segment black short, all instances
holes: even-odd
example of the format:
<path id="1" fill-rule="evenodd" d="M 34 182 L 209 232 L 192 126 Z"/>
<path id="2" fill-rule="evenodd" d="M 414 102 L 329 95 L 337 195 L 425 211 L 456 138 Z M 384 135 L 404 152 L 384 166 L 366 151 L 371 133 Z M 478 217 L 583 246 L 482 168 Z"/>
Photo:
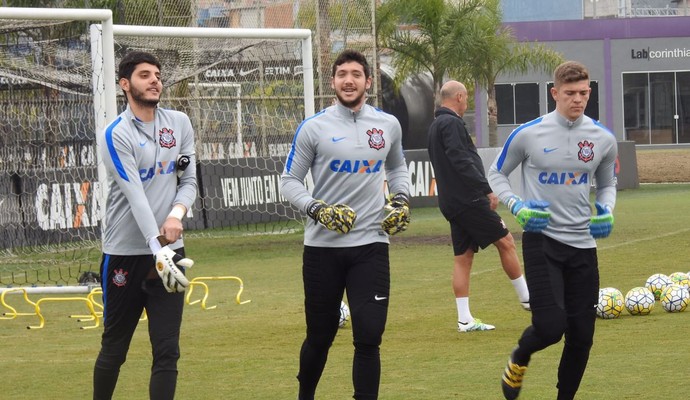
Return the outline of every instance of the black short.
<path id="1" fill-rule="evenodd" d="M 468 249 L 472 249 L 475 253 L 481 248 L 483 249 L 507 235 L 509 232 L 504 222 L 496 212 L 488 207 L 472 207 L 461 212 L 450 220 L 451 233 L 451 237 L 454 253 L 457 256 L 465 253 Z"/>

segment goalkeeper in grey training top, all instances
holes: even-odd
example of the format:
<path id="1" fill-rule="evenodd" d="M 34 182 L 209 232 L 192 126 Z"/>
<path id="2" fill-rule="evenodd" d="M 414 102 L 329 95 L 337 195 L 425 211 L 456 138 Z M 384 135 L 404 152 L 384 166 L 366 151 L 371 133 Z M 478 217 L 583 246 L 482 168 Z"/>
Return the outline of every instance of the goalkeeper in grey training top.
<path id="1" fill-rule="evenodd" d="M 121 366 L 125 361 L 130 342 L 142 313 L 146 309 L 153 360 L 149 388 L 149 398 L 159 400 L 174 399 L 177 376 L 177 362 L 180 356 L 179 339 L 185 288 L 188 284 L 183 268 L 192 266 L 193 261 L 185 257 L 182 236 L 182 219 L 195 200 L 197 193 L 194 152 L 194 133 L 188 116 L 183 113 L 157 107 L 162 91 L 160 63 L 151 53 L 132 51 L 124 56 L 119 65 L 118 80 L 127 100 L 127 108 L 105 130 L 99 138 L 102 158 L 108 174 L 109 191 L 106 205 L 101 268 L 104 310 L 101 349 L 95 364 L 93 380 L 93 400 L 112 399 Z"/>
<path id="2" fill-rule="evenodd" d="M 337 103 L 302 122 L 295 134 L 282 177 L 281 194 L 311 218 L 305 225 L 303 271 L 307 333 L 301 349 L 298 375 L 300 400 L 313 400 L 318 382 L 324 369 L 329 349 L 338 331 L 341 298 L 346 290 L 350 310 L 354 342 L 353 379 L 355 399 L 378 399 L 380 368 L 379 348 L 386 323 L 389 295 L 389 236 L 405 230 L 409 222 L 409 177 L 402 149 L 400 124 L 394 117 L 366 104 L 366 91 L 372 83 L 368 61 L 361 53 L 346 49 L 333 64 L 331 85 L 336 94 Z M 305 186 L 305 179 L 310 169 L 314 185 L 311 194 Z M 384 198 L 384 182 L 387 178 L 390 195 Z M 334 398 L 340 397 L 332 393 L 325 397 Z"/>
<path id="3" fill-rule="evenodd" d="M 595 305 L 598 299 L 599 273 L 595 239 L 608 237 L 613 227 L 616 192 L 615 162 L 617 157 L 616 137 L 600 123 L 583 114 L 591 91 L 589 74 L 585 66 L 570 60 L 558 66 L 554 73 L 554 87 L 549 91 L 556 103 L 556 110 L 519 127 L 512 132 L 488 173 L 489 182 L 493 190 L 515 216 L 524 230 L 522 241 L 525 274 L 530 295 L 533 322 L 523 333 L 510 357 L 501 381 L 505 399 L 518 398 L 532 354 L 558 342 L 565 336 L 565 341 L 558 370 L 558 400 L 569 400 L 575 397 L 587 365 L 595 329 Z M 508 176 L 520 164 L 523 187 L 522 198 L 512 190 Z M 595 215 L 590 204 L 590 188 L 596 183 Z"/>

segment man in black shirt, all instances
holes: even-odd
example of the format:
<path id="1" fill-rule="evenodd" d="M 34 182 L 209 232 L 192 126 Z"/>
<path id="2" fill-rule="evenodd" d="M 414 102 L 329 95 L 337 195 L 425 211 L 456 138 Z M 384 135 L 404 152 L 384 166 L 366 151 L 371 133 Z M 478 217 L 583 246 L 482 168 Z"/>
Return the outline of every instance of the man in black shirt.
<path id="1" fill-rule="evenodd" d="M 443 85 L 440 91 L 441 105 L 435 112 L 435 119 L 429 129 L 428 148 L 431 162 L 434 169 L 440 210 L 450 224 L 454 255 L 453 285 L 458 313 L 458 332 L 493 330 L 495 326 L 486 324 L 472 316 L 469 307 L 469 287 L 470 275 L 474 254 L 492 243 L 498 249 L 503 269 L 511 280 L 523 308 L 529 310 L 529 295 L 525 279 L 522 273 L 514 239 L 495 210 L 498 204 L 498 199 L 487 182 L 482 161 L 462 119 L 467 106 L 467 90 L 461 82 L 449 81 Z"/>

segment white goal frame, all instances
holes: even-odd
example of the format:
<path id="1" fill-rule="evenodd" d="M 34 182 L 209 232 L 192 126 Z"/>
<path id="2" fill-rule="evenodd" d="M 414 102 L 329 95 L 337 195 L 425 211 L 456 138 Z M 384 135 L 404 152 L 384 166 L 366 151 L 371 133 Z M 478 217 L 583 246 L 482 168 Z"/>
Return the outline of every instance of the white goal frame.
<path id="1" fill-rule="evenodd" d="M 114 44 L 112 11 L 108 9 L 80 9 L 42 8 L 0 7 L 0 19 L 37 20 L 91 21 L 100 21 L 103 36 L 101 44 L 102 48 L 101 52 L 103 58 L 99 62 L 104 74 L 115 75 L 114 54 Z M 55 286 L 53 287 L 38 287 L 26 288 L 27 292 L 41 294 L 64 294 L 87 293 L 91 288 L 87 286 Z M 105 119 L 114 119 L 117 111 L 115 98 L 113 95 L 112 104 L 108 104 L 103 108 L 96 102 L 102 100 L 94 97 L 94 108 L 96 115 L 96 129 L 105 129 L 105 125 L 98 125 L 100 120 L 105 118 L 99 118 L 97 110 L 105 108 L 106 112 Z M 99 86 L 109 93 L 116 93 L 115 79 L 100 82 Z M 100 169 L 102 165 L 99 161 L 99 180 L 104 181 L 105 175 L 101 175 Z M 12 288 L 0 288 L 1 293 Z M 97 83 L 94 79 L 93 87 L 96 91 Z"/>
<path id="2" fill-rule="evenodd" d="M 290 40 L 300 44 L 302 63 L 301 68 L 303 92 L 304 119 L 315 114 L 314 78 L 311 31 L 307 29 L 244 29 L 181 27 L 166 27 L 114 25 L 111 9 L 77 9 L 0 7 L 0 20 L 78 21 L 91 23 L 89 30 L 91 45 L 91 85 L 94 122 L 94 155 L 97 178 L 100 183 L 100 194 L 93 193 L 93 197 L 98 197 L 104 202 L 107 192 L 106 175 L 99 149 L 100 141 L 96 140 L 105 129 L 118 116 L 115 44 L 116 36 L 130 36 L 196 38 L 276 40 Z M 85 291 L 85 286 L 46 286 L 35 288 L 36 293 L 81 293 Z M 237 92 L 237 113 L 241 114 L 241 93 Z M 103 229 L 104 220 L 101 215 L 100 224 Z"/>
<path id="3" fill-rule="evenodd" d="M 96 114 L 96 126 L 97 132 L 103 131 L 109 122 L 113 121 L 117 115 L 116 89 L 114 84 L 116 80 L 114 49 L 114 36 L 173 37 L 177 38 L 266 39 L 285 39 L 300 40 L 301 44 L 302 68 L 304 83 L 303 87 L 305 119 L 315 114 L 314 75 L 312 56 L 312 31 L 307 29 L 247 28 L 178 27 L 147 26 L 133 25 L 112 25 L 112 35 L 109 36 L 105 26 L 100 26 L 93 24 L 91 29 L 94 93 L 94 106 L 97 111 L 102 104 L 106 112 L 100 115 Z M 103 199 L 107 198 L 106 174 L 100 155 L 100 141 L 97 141 L 98 174 L 101 182 L 101 195 Z M 95 57 L 98 52 L 93 50 L 101 47 L 103 51 L 103 58 Z M 103 84 L 113 83 L 112 90 Z M 101 222 L 104 229 L 104 218 Z"/>
<path id="4" fill-rule="evenodd" d="M 289 39 L 301 40 L 302 62 L 304 80 L 305 118 L 313 115 L 315 107 L 314 92 L 314 74 L 312 62 L 312 53 L 311 30 L 307 29 L 232 28 L 181 27 L 142 26 L 130 25 L 112 25 L 112 36 L 138 36 L 161 37 L 202 38 Z M 103 26 L 103 44 L 104 54 L 101 72 L 96 70 L 97 63 L 94 63 L 94 74 L 102 73 L 103 81 L 108 82 L 113 82 L 113 90 L 116 79 L 114 68 L 114 49 L 112 52 L 113 60 L 106 60 L 107 47 L 115 42 L 111 35 L 111 44 L 106 43 L 108 33 Z M 102 97 L 101 102 L 108 107 L 112 104 L 114 109 L 112 116 L 107 109 L 106 119 L 111 122 L 116 116 L 116 90 L 111 91 L 106 87 L 104 91 L 100 91 Z M 92 28 L 92 37 L 97 37 L 93 30 L 100 28 L 96 26 Z M 112 64 L 113 68 L 105 68 Z"/>

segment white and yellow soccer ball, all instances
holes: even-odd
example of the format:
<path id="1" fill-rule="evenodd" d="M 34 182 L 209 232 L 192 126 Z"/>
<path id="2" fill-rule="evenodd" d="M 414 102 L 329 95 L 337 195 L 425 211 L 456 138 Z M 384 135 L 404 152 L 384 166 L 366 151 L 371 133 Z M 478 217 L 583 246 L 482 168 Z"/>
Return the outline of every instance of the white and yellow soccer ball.
<path id="1" fill-rule="evenodd" d="M 620 316 L 624 308 L 624 296 L 618 289 L 609 287 L 599 289 L 599 296 L 596 308 L 596 313 L 599 318 L 606 319 L 614 319 Z"/>
<path id="2" fill-rule="evenodd" d="M 636 287 L 629 290 L 625 296 L 625 304 L 626 308 L 631 315 L 649 315 L 655 306 L 655 300 L 654 295 L 647 287 Z"/>
<path id="3" fill-rule="evenodd" d="M 672 283 L 669 277 L 664 274 L 658 273 L 652 275 L 647 279 L 645 283 L 645 287 L 647 288 L 654 294 L 655 300 L 659 300 L 662 292 L 666 287 Z"/>
<path id="4" fill-rule="evenodd" d="M 339 326 L 341 328 L 345 326 L 349 320 L 350 318 L 350 310 L 348 304 L 343 301 L 341 301 L 340 309 L 340 313 Z"/>
<path id="5" fill-rule="evenodd" d="M 681 272 L 675 272 L 669 275 L 669 277 L 672 283 L 677 284 L 686 288 L 690 288 L 690 278 L 687 273 Z"/>
<path id="6" fill-rule="evenodd" d="M 681 312 L 685 310 L 690 302 L 690 293 L 687 288 L 675 284 L 671 284 L 665 288 L 661 295 L 661 304 L 665 311 L 670 312 Z"/>

